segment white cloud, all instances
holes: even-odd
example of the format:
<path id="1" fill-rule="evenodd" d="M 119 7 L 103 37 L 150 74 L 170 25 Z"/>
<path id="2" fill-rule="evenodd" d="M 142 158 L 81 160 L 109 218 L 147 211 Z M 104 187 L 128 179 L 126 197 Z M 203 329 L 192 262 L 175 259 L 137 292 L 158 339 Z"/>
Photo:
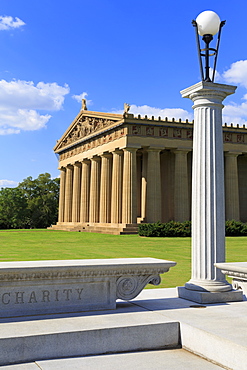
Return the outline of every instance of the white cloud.
<path id="1" fill-rule="evenodd" d="M 0 135 L 3 135 L 16 134 L 20 133 L 20 130 L 16 129 L 1 128 L 0 131 Z"/>
<path id="2" fill-rule="evenodd" d="M 69 93 L 69 88 L 67 84 L 60 86 L 56 83 L 48 83 L 40 82 L 36 85 L 31 81 L 13 80 L 9 82 L 5 80 L 0 80 L 0 135 L 18 133 L 22 130 L 37 130 L 44 127 L 51 117 L 49 114 L 40 114 L 38 110 L 47 111 L 56 111 L 61 109 L 64 102 L 65 95 Z"/>
<path id="3" fill-rule="evenodd" d="M 82 101 L 82 99 L 86 99 L 87 106 L 92 105 L 92 100 L 89 100 L 85 98 L 88 96 L 88 93 L 84 92 L 78 95 L 73 95 L 72 98 L 76 100 L 79 103 L 83 102 Z"/>
<path id="4" fill-rule="evenodd" d="M 13 80 L 9 82 L 5 80 L 0 80 L 0 107 L 3 105 L 17 108 L 26 109 L 58 110 L 60 110 L 64 101 L 64 96 L 69 93 L 69 88 L 67 84 L 60 86 L 56 83 L 48 83 L 40 82 L 35 86 L 34 82 L 30 81 L 17 80 Z"/>
<path id="5" fill-rule="evenodd" d="M 242 104 L 238 104 L 232 103 L 225 106 L 223 110 L 223 122 L 225 122 L 229 124 L 232 123 L 235 125 L 239 124 L 241 127 L 243 124 L 247 124 L 247 96 L 245 95 L 243 99 L 245 99 L 245 100 Z"/>
<path id="6" fill-rule="evenodd" d="M 226 105 L 223 110 L 223 121 L 229 124 L 232 123 L 235 125 L 239 124 L 241 127 L 243 124 L 247 124 L 247 94 L 244 94 L 243 99 L 242 97 L 243 102 L 239 104 L 232 102 Z M 221 77 L 224 83 L 226 83 L 239 85 L 247 89 L 247 60 L 241 60 L 231 64 L 230 68 L 223 73 Z"/>
<path id="7" fill-rule="evenodd" d="M 85 92 L 84 92 L 79 95 L 73 95 L 72 98 L 74 98 L 77 102 L 81 103 L 82 99 L 84 99 L 89 95 Z"/>
<path id="8" fill-rule="evenodd" d="M 175 118 L 177 121 L 180 117 L 183 121 L 187 119 L 192 120 L 194 115 L 185 110 L 181 108 L 164 108 L 164 109 L 153 107 L 146 105 L 141 106 L 131 105 L 129 113 L 131 113 L 135 115 L 139 115 L 143 116 L 147 115 L 149 117 L 153 116 L 158 119 L 159 115 L 163 120 L 166 116 L 170 119 Z M 114 111 L 114 113 L 117 113 L 122 114 L 123 110 L 119 111 Z"/>
<path id="9" fill-rule="evenodd" d="M 247 60 L 241 60 L 231 64 L 231 66 L 228 70 L 223 73 L 223 77 L 226 82 L 230 83 L 234 83 L 239 84 L 247 88 Z"/>
<path id="10" fill-rule="evenodd" d="M 0 16 L 0 30 L 7 30 L 15 28 L 18 28 L 25 25 L 25 24 L 21 19 L 17 17 L 13 18 L 12 16 Z"/>
<path id="11" fill-rule="evenodd" d="M 6 187 L 13 188 L 18 186 L 18 182 L 17 182 L 10 180 L 0 180 L 0 188 L 4 188 Z"/>

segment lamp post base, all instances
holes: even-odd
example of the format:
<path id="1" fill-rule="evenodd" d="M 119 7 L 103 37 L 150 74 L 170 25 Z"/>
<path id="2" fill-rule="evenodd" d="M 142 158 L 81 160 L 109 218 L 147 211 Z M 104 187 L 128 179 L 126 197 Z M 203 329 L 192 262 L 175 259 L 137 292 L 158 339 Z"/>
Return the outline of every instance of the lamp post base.
<path id="1" fill-rule="evenodd" d="M 205 291 L 191 290 L 184 287 L 177 287 L 178 294 L 179 298 L 181 298 L 202 304 L 208 304 L 229 302 L 242 301 L 243 299 L 243 293 L 240 291 L 232 290 L 228 291 L 212 292 Z"/>

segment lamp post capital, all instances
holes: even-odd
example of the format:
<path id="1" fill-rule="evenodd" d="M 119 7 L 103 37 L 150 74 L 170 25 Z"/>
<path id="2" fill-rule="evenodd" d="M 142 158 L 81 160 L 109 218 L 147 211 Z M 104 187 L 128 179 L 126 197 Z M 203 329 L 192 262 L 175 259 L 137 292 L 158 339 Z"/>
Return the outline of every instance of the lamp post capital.
<path id="1" fill-rule="evenodd" d="M 218 94 L 222 96 L 222 101 L 228 96 L 234 94 L 237 87 L 235 86 L 223 84 L 215 83 L 205 81 L 201 81 L 191 86 L 180 91 L 181 94 L 183 98 L 188 98 L 194 101 L 195 97 L 199 95 L 210 95 L 214 96 L 218 95 Z"/>

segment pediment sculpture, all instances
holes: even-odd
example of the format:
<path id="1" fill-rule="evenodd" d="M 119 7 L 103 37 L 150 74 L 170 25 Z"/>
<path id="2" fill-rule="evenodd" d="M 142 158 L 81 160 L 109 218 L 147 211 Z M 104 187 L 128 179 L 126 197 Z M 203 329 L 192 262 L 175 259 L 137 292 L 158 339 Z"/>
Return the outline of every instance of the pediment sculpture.
<path id="1" fill-rule="evenodd" d="M 61 148 L 79 140 L 91 134 L 111 125 L 117 122 L 117 121 L 101 118 L 84 116 L 80 117 L 71 131 L 64 139 L 59 146 Z"/>

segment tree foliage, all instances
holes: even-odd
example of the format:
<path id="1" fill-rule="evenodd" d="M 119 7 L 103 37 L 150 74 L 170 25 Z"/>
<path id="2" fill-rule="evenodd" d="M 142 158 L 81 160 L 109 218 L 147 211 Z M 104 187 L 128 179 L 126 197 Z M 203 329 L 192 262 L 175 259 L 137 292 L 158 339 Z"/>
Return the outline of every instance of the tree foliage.
<path id="1" fill-rule="evenodd" d="M 28 206 L 26 198 L 23 195 L 21 190 L 17 187 L 18 188 L 4 188 L 0 190 L 0 229 L 21 228 L 25 228 L 27 225 L 28 216 L 28 212 L 27 208 Z"/>
<path id="2" fill-rule="evenodd" d="M 58 214 L 59 182 L 58 178 L 52 180 L 49 173 L 39 174 L 37 180 L 30 177 L 25 179 L 15 188 L 6 188 L 0 190 L 0 228 L 44 228 L 56 223 Z"/>

